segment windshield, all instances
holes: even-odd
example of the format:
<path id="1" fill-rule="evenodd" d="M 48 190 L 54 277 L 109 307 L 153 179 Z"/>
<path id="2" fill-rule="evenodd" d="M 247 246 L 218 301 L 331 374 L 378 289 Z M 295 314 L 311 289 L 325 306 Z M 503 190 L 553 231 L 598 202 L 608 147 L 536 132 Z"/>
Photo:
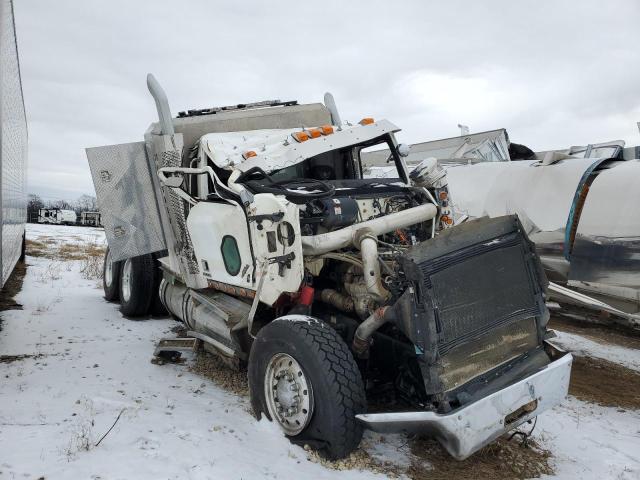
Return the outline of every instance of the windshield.
<path id="1" fill-rule="evenodd" d="M 309 178 L 327 181 L 332 180 L 339 180 L 351 178 L 355 178 L 354 168 L 355 164 L 351 155 L 351 148 L 346 148 L 322 153 L 297 164 L 273 172 L 269 175 L 274 181 L 291 180 L 301 178 Z"/>
<path id="2" fill-rule="evenodd" d="M 297 164 L 270 173 L 270 177 L 276 181 L 284 181 L 305 178 L 331 182 L 336 181 L 355 180 L 367 178 L 384 178 L 396 180 L 400 178 L 394 157 L 387 163 L 383 163 L 384 171 L 379 171 L 377 165 L 374 169 L 371 165 L 363 165 L 362 154 L 371 151 L 393 148 L 393 143 L 389 136 L 383 136 L 368 142 L 322 153 Z M 375 174 L 371 176 L 372 170 Z"/>

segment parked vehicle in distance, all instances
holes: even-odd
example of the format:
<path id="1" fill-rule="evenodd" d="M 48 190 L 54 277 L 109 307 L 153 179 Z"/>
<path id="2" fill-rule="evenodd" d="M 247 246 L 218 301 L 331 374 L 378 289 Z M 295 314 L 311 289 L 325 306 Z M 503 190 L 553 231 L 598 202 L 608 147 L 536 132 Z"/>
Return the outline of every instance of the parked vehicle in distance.
<path id="1" fill-rule="evenodd" d="M 44 208 L 39 210 L 38 223 L 46 223 L 60 225 L 77 225 L 77 215 L 74 210 L 70 210 L 54 208 Z"/>
<path id="2" fill-rule="evenodd" d="M 101 216 L 100 212 L 94 211 L 84 211 L 86 212 L 81 212 L 80 217 L 80 225 L 86 226 L 101 227 L 102 225 L 101 220 Z"/>
<path id="3" fill-rule="evenodd" d="M 0 0 L 0 175 L 1 179 L 0 186 L 0 246 L 1 250 L 0 263 L 0 287 L 4 286 L 19 259 L 24 255 L 25 241 L 25 227 L 27 212 L 26 176 L 27 158 L 27 127 L 21 80 L 13 11 L 13 2 L 9 0 Z"/>
<path id="4" fill-rule="evenodd" d="M 105 262 L 105 299 L 119 300 L 125 315 L 146 315 L 158 294 L 167 310 L 186 325 L 189 334 L 235 367 L 247 365 L 252 406 L 257 416 L 274 421 L 291 441 L 312 446 L 331 458 L 342 458 L 358 446 L 364 427 L 381 432 L 419 432 L 434 435 L 455 458 L 461 459 L 563 400 L 567 393 L 572 357 L 547 343 L 549 313 L 545 305 L 546 278 L 533 246 L 515 215 L 481 219 L 452 227 L 445 177 L 441 174 L 410 177 L 395 135 L 400 129 L 389 121 L 364 118 L 356 125 L 342 122 L 330 93 L 322 104 L 272 101 L 182 112 L 172 119 L 165 93 L 151 74 L 147 80 L 160 117 L 146 132 L 145 141 L 86 149 L 109 246 Z M 386 178 L 364 179 L 361 151 L 386 146 L 395 173 Z M 367 401 L 375 401 L 377 413 L 367 413 Z"/>

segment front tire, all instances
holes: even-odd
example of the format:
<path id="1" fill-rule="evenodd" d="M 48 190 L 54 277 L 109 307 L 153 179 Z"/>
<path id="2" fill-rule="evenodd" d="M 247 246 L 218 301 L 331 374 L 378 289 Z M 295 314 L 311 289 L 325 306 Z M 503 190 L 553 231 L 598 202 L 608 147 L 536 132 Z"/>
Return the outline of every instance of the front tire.
<path id="1" fill-rule="evenodd" d="M 362 427 L 354 416 L 366 411 L 366 398 L 362 378 L 351 353 L 342 338 L 328 325 L 312 317 L 284 316 L 261 328 L 252 346 L 248 366 L 249 382 L 252 405 L 257 417 L 264 413 L 268 419 L 276 422 L 293 443 L 308 444 L 330 459 L 336 459 L 344 457 L 357 448 L 362 437 Z"/>
<path id="2" fill-rule="evenodd" d="M 122 314 L 128 317 L 137 317 L 146 315 L 149 311 L 154 292 L 154 264 L 152 254 L 147 254 L 123 260 L 120 272 L 120 281 L 119 289 Z"/>
<path id="3" fill-rule="evenodd" d="M 108 301 L 112 302 L 119 300 L 119 287 L 121 262 L 113 262 L 111 259 L 111 254 L 109 248 L 107 247 L 104 258 L 103 267 L 103 282 L 104 298 Z"/>

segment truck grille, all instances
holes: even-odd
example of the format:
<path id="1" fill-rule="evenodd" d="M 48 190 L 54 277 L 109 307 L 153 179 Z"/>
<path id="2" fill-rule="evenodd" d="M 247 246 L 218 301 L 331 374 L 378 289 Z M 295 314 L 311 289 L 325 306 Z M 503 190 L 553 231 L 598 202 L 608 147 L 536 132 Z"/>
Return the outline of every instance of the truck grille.
<path id="1" fill-rule="evenodd" d="M 438 344 L 441 355 L 460 344 L 478 337 L 490 330 L 524 318 L 531 318 L 539 313 L 534 287 L 531 283 L 528 267 L 525 262 L 521 239 L 516 235 L 510 235 L 505 238 L 494 239 L 489 243 L 473 246 L 451 258 L 440 259 L 434 262 L 425 262 L 419 266 L 424 276 L 424 286 L 431 289 L 433 305 L 437 329 L 439 335 Z"/>
<path id="2" fill-rule="evenodd" d="M 495 327 L 471 341 L 457 344 L 441 356 L 442 372 L 440 378 L 444 391 L 450 391 L 464 384 L 470 380 L 514 359 L 523 354 L 536 348 L 538 344 L 535 318 L 526 318 Z"/>
<path id="3" fill-rule="evenodd" d="M 506 216 L 492 219 L 485 218 L 472 221 L 448 230 L 437 237 L 411 248 L 401 263 L 408 279 L 412 280 L 419 290 L 417 296 L 419 318 L 406 332 L 419 349 L 425 351 L 424 359 L 429 367 L 425 385 L 430 394 L 454 389 L 474 378 L 536 348 L 540 343 L 538 323 L 545 310 L 543 293 L 546 280 L 533 245 L 526 236 L 516 216 Z"/>

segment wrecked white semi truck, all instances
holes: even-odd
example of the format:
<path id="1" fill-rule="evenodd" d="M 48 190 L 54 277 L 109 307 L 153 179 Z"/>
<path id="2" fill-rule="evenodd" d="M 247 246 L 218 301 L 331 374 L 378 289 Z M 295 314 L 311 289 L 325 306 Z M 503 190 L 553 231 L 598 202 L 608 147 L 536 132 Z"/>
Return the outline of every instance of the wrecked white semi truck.
<path id="1" fill-rule="evenodd" d="M 146 315 L 159 297 L 168 311 L 185 324 L 190 335 L 237 367 L 247 364 L 252 405 L 258 418 L 262 415 L 277 423 L 293 442 L 311 445 L 332 459 L 345 456 L 359 445 L 363 427 L 382 432 L 405 431 L 434 435 L 454 457 L 461 459 L 561 401 L 568 391 L 571 357 L 547 343 L 546 279 L 537 256 L 516 215 L 476 220 L 451 229 L 446 215 L 447 191 L 427 177 L 410 181 L 394 135 L 399 129 L 388 120 L 364 119 L 355 125 L 341 121 L 331 95 L 325 95 L 325 104 L 299 105 L 295 102 L 268 102 L 185 112 L 172 119 L 166 96 L 152 75 L 147 82 L 158 109 L 159 121 L 151 125 L 141 142 L 86 149 L 110 250 L 105 261 L 105 298 L 120 301 L 125 315 Z M 365 179 L 359 153 L 372 146 L 388 146 L 396 174 L 393 178 Z M 375 405 L 376 413 L 367 413 L 367 405 Z"/>

